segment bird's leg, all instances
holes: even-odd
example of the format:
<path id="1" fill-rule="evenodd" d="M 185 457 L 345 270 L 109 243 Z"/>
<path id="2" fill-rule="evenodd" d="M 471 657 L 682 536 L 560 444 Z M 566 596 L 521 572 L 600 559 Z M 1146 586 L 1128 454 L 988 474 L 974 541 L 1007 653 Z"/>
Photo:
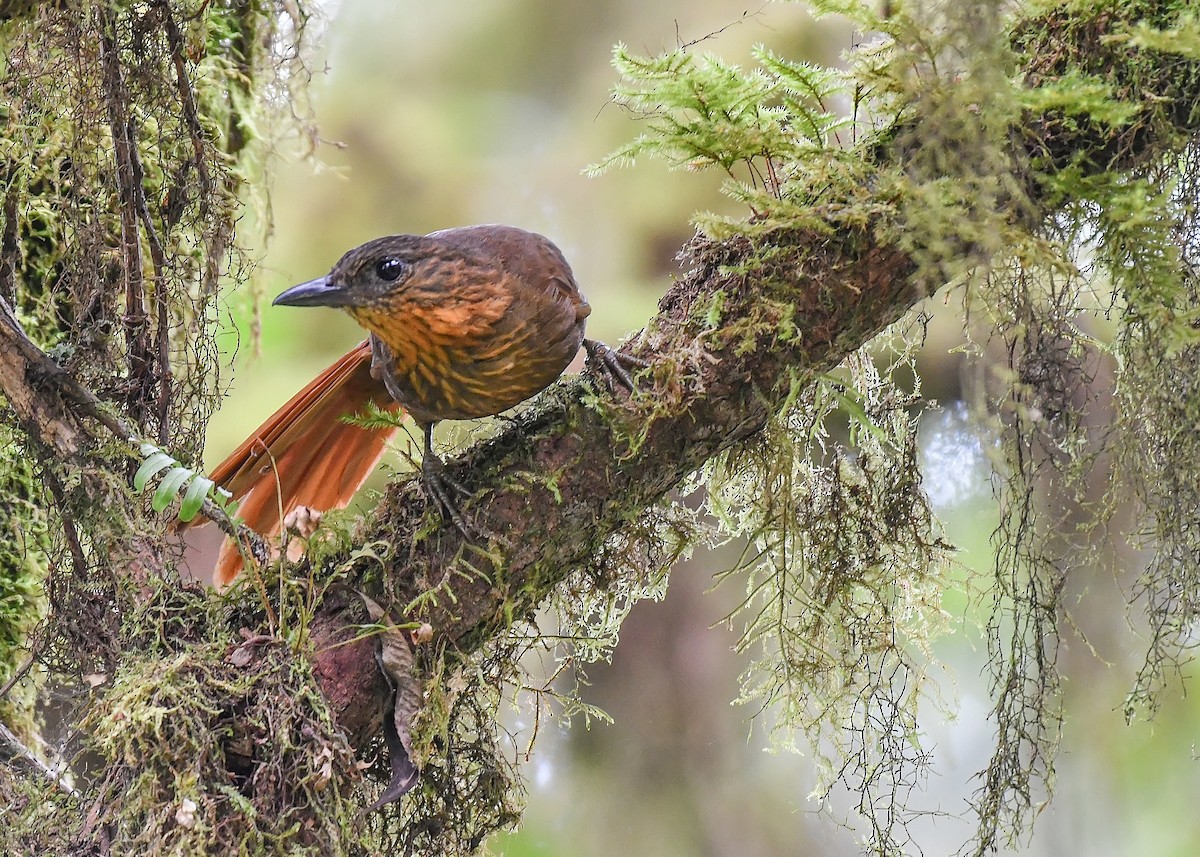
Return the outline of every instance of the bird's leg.
<path id="1" fill-rule="evenodd" d="M 647 367 L 649 363 L 643 359 L 616 351 L 605 344 L 596 340 L 584 339 L 583 343 L 589 366 L 594 366 L 631 392 L 635 389 L 629 370 Z"/>
<path id="2" fill-rule="evenodd" d="M 471 492 L 446 472 L 444 462 L 434 453 L 432 442 L 434 423 L 423 425 L 424 435 L 424 451 L 422 459 L 422 475 L 426 492 L 431 502 L 435 503 L 465 537 L 472 538 L 473 533 L 463 519 L 453 496 L 452 491 L 464 496 L 469 496 Z"/>

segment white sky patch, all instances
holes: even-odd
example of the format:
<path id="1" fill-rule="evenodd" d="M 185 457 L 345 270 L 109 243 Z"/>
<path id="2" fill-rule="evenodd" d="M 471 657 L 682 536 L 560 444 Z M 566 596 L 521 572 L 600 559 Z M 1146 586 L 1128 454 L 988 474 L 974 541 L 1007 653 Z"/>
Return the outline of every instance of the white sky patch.
<path id="1" fill-rule="evenodd" d="M 554 777 L 554 767 L 552 763 L 543 758 L 539 758 L 534 763 L 534 781 L 535 787 L 540 789 L 545 788 L 550 785 Z"/>
<path id="2" fill-rule="evenodd" d="M 991 467 L 980 430 L 971 417 L 966 403 L 958 400 L 936 410 L 927 411 L 921 416 L 919 446 L 919 463 L 924 477 L 923 486 L 934 506 L 943 509 L 953 507 L 978 497 L 990 490 L 989 480 Z"/>

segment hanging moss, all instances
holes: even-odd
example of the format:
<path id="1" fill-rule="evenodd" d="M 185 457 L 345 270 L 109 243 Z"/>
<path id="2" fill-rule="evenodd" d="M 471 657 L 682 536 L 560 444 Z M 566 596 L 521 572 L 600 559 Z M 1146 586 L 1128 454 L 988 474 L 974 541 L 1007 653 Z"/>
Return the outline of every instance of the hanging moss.
<path id="1" fill-rule="evenodd" d="M 31 633 L 43 617 L 46 605 L 42 584 L 46 576 L 50 543 L 45 506 L 33 464 L 7 429 L 0 427 L 0 494 L 12 501 L 0 506 L 0 686 L 7 685 L 32 655 L 29 649 Z M 33 743 L 33 703 L 38 682 L 36 670 L 33 676 L 0 700 L 0 719 L 21 738 Z"/>
<path id="2" fill-rule="evenodd" d="M 758 239 L 735 271 L 751 285 L 748 311 L 728 313 L 730 293 L 714 294 L 696 334 L 753 349 L 823 334 L 805 327 L 804 306 L 822 297 L 793 291 L 810 258 L 788 251 L 792 229 L 839 230 L 833 244 L 869 223 L 876 240 L 905 251 L 916 290 L 961 289 L 969 296 L 968 333 L 979 346 L 1002 342 L 1009 370 L 984 388 L 980 416 L 994 428 L 1005 452 L 989 640 L 998 740 L 975 801 L 980 826 L 970 852 L 982 854 L 1029 824 L 1051 782 L 1060 726 L 1057 651 L 1061 593 L 1070 574 L 1098 561 L 1097 541 L 1088 537 L 1129 490 L 1146 511 L 1144 545 L 1157 551 L 1143 590 L 1156 633 L 1130 705 L 1153 708 L 1167 669 L 1184 656 L 1197 614 L 1191 485 L 1200 484 L 1189 395 L 1195 348 L 1194 156 L 1187 147 L 1200 122 L 1190 89 L 1196 79 L 1197 18 L 1187 3 L 1033 3 L 1009 17 L 1001 4 L 890 4 L 887 18 L 866 2 L 818 2 L 818 11 L 850 15 L 868 34 L 842 74 L 785 66 L 761 50 L 750 70 L 685 50 L 655 58 L 636 58 L 619 48 L 617 100 L 645 119 L 648 130 L 601 166 L 652 155 L 692 169 L 710 165 L 731 175 L 727 191 L 753 208 L 749 224 L 701 217 L 698 225 L 716 239 L 739 233 Z M 948 584 L 945 547 L 922 496 L 907 423 L 863 351 L 846 362 L 843 398 L 829 397 L 827 383 L 798 379 L 796 405 L 782 409 L 760 445 L 729 455 L 706 471 L 705 484 L 724 531 L 753 539 L 745 564 L 724 576 L 746 580 L 745 641 L 762 647 L 763 657 L 747 674 L 744 701 L 772 705 L 788 742 L 803 734 L 832 779 L 853 774 L 874 853 L 900 853 L 906 846 L 906 794 L 924 766 L 916 715 L 932 639 L 940 627 L 937 593 Z M 1091 383 L 1105 352 L 1116 355 L 1119 423 L 1103 435 L 1088 424 Z M 834 93 L 853 94 L 852 114 L 879 127 L 856 146 L 845 146 L 840 121 L 819 108 Z M 1116 461 L 1107 502 L 1085 497 L 1098 465 Z M 845 452 L 829 439 L 828 416 L 840 410 L 856 429 Z M 1110 344 L 1084 334 L 1088 316 L 1118 320 L 1120 335 Z"/>
<path id="3" fill-rule="evenodd" d="M 923 492 L 914 441 L 920 400 L 911 359 L 919 338 L 908 325 L 858 347 L 922 295 L 957 289 L 970 307 L 971 336 L 1004 346 L 1006 370 L 981 389 L 981 411 L 1005 452 L 999 474 L 1003 521 L 987 619 L 998 741 L 975 798 L 978 833 L 967 850 L 983 853 L 1026 830 L 1051 780 L 1059 731 L 1058 603 L 1069 577 L 1096 556 L 1086 539 L 1120 491 L 1140 502 L 1152 560 L 1142 586 L 1154 634 L 1130 710 L 1152 710 L 1200 615 L 1193 379 L 1196 376 L 1195 152 L 1189 146 L 1200 125 L 1196 16 L 1185 2 L 1036 2 L 1008 13 L 1006 4 L 816 2 L 819 12 L 847 14 L 868 34 L 843 69 L 822 69 L 757 49 L 742 63 L 686 50 L 640 58 L 619 47 L 617 100 L 646 119 L 645 133 L 599 166 L 661 156 L 673 167 L 720 170 L 746 218 L 696 216 L 704 234 L 685 249 L 694 269 L 646 337 L 664 356 L 640 376 L 629 414 L 607 405 L 605 396 L 560 384 L 516 423 L 522 435 L 484 446 L 484 467 L 502 468 L 547 436 L 565 437 L 598 412 L 614 452 L 601 481 L 651 448 L 665 421 L 698 396 L 697 379 L 713 363 L 768 351 L 788 357 L 771 377 L 745 377 L 746 399 L 765 412 L 715 459 L 687 459 L 714 523 L 661 498 L 670 486 L 636 490 L 607 510 L 605 532 L 567 550 L 543 521 L 523 534 L 540 549 L 514 574 L 515 547 L 497 538 L 460 548 L 445 567 L 418 561 L 384 538 L 363 542 L 349 516 L 333 516 L 309 554 L 337 570 L 329 578 L 403 594 L 404 614 L 455 612 L 461 593 L 489 595 L 464 632 L 419 654 L 430 690 L 412 734 L 424 775 L 416 792 L 365 823 L 357 814 L 382 763 L 368 771 L 367 782 L 314 687 L 308 631 L 316 602 L 335 587 L 270 569 L 230 603 L 179 585 L 162 524 L 127 485 L 131 467 L 124 444 L 99 441 L 78 460 L 56 461 L 44 449 L 2 460 L 5 525 L 20 534 L 14 552 L 0 550 L 13 599 L 0 601 L 0 645 L 12 664 L 38 610 L 43 579 L 49 615 L 37 640 L 49 678 L 77 696 L 79 792 L 47 795 L 43 782 L 0 783 L 15 809 L 2 840 L 9 851 L 78 851 L 105 846 L 148 853 L 368 853 L 381 848 L 444 855 L 474 852 L 493 830 L 516 823 L 523 795 L 511 752 L 496 738 L 495 713 L 522 655 L 536 647 L 572 663 L 605 657 L 631 604 L 662 595 L 670 566 L 703 540 L 745 539 L 745 560 L 722 577 L 748 596 L 732 620 L 755 659 L 742 681 L 741 702 L 770 707 L 780 746 L 805 743 L 822 761 L 826 790 L 840 783 L 858 794 L 869 850 L 900 854 L 909 845 L 910 792 L 928 771 L 918 716 L 944 621 L 939 594 L 955 582 L 945 541 Z M 181 461 L 193 463 L 220 388 L 213 338 L 223 279 L 245 273 L 233 226 L 248 179 L 258 178 L 271 120 L 265 106 L 301 78 L 274 67 L 302 39 L 306 12 L 292 4 L 81 1 L 12 12 L 3 34 L 1 293 L 36 343 L 97 395 L 103 405 Z M 578 460 L 555 461 L 533 476 L 508 479 L 509 494 L 545 492 L 590 526 L 597 511 L 562 489 Z M 1122 416 L 1104 438 L 1086 420 L 1090 380 L 1099 359 L 1114 363 Z M 877 261 L 904 285 L 879 294 L 841 281 Z M 599 716 L 568 692 L 535 692 L 538 711 Z M 1107 503 L 1089 503 L 1083 493 L 1103 454 L 1114 462 Z M 532 613 L 547 602 L 570 649 L 538 632 Z M 431 517 L 386 532 L 414 532 L 413 557 L 438 535 Z M 1095 342 L 1082 332 L 1088 315 L 1115 320 L 1113 342 Z M 832 372 L 804 355 L 854 352 Z"/>

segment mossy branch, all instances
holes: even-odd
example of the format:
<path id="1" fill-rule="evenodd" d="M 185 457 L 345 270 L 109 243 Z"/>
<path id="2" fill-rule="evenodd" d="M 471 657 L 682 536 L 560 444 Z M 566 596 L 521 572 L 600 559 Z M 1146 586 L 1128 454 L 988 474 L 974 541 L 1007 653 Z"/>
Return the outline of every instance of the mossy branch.
<path id="1" fill-rule="evenodd" d="M 521 536 L 494 540 L 506 578 L 503 588 L 485 579 L 454 587 L 453 605 L 432 610 L 426 618 L 467 653 L 497 630 L 506 603 L 517 616 L 541 602 L 565 576 L 592 562 L 602 542 L 653 506 L 703 462 L 757 434 L 788 399 L 795 378 L 808 385 L 888 327 L 925 296 L 910 280 L 916 266 L 910 256 L 878 238 L 891 230 L 882 214 L 849 229 L 830 213 L 825 229 L 790 229 L 781 225 L 766 234 L 715 241 L 699 235 L 683 251 L 688 273 L 662 298 L 657 316 L 624 348 L 653 361 L 652 369 L 639 375 L 634 397 L 595 388 L 594 378 L 562 383 L 531 408 L 451 467 L 480 499 L 466 504 L 472 519 L 489 532 Z M 1061 113 L 1032 118 L 1021 140 L 1023 157 L 1055 153 L 1055 163 L 1091 165 L 1083 175 L 1120 173 L 1173 155 L 1200 127 L 1200 116 L 1192 107 L 1200 93 L 1200 78 L 1165 65 L 1161 76 L 1139 78 L 1140 91 L 1125 92 L 1134 101 L 1144 95 L 1161 109 L 1163 122 L 1080 126 L 1062 121 Z M 426 533 L 426 503 L 416 482 L 405 478 L 392 486 L 364 526 L 362 539 L 394 544 L 394 555 L 384 561 L 383 582 L 397 605 L 409 603 L 464 555 L 465 543 L 450 525 Z M 1065 12 L 1021 25 L 1081 56 L 1104 44 L 1098 32 Z M 1055 59 L 1065 51 L 1025 56 L 1027 79 L 1054 80 Z M 562 462 L 553 491 L 520 478 L 522 473 L 547 471 Z M 1053 216 L 1062 198 L 1031 184 L 1028 197 L 1043 200 L 1042 217 Z M 1120 75 L 1124 64 L 1145 61 L 1135 54 L 1117 57 L 1107 47 L 1097 61 Z M 797 336 L 777 335 L 785 314 L 802 320 Z M 705 329 L 708 310 L 720 302 L 720 328 Z M 821 209 L 835 212 L 844 200 L 822 199 Z M 361 570 L 379 586 L 379 566 Z M 633 452 L 628 441 L 634 433 L 645 436 Z M 1130 23 L 1145 18 L 1134 3 Z"/>
<path id="2" fill-rule="evenodd" d="M 1009 150 L 995 153 L 1010 184 L 991 187 L 983 165 L 974 202 L 988 211 L 956 209 L 953 182 L 920 186 L 910 181 L 923 124 L 950 115 L 940 103 L 917 103 L 889 130 L 855 150 L 877 180 L 874 188 L 849 183 L 781 190 L 745 233 L 717 239 L 699 236 L 683 252 L 688 272 L 665 296 L 652 323 L 626 347 L 652 362 L 631 399 L 595 386 L 593 378 L 564 384 L 452 467 L 456 477 L 477 492 L 466 513 L 482 532 L 498 534 L 483 551 L 448 527 L 433 528 L 420 488 L 407 480 L 393 485 L 362 528 L 361 541 L 392 545 L 389 554 L 344 567 L 383 601 L 410 607 L 404 620 L 428 622 L 454 660 L 479 650 L 575 579 L 609 580 L 636 567 L 632 545 L 659 544 L 663 519 L 654 510 L 698 468 L 755 438 L 795 395 L 891 325 L 936 286 L 973 269 L 986 269 L 1005 237 L 1052 218 L 1072 199 L 1055 177 L 1070 175 L 1076 193 L 1092 177 L 1132 175 L 1179 153 L 1200 129 L 1198 70 L 1194 61 L 1146 54 L 1109 35 L 1155 19 L 1156 8 L 1135 4 L 1123 7 L 1124 23 L 1111 10 L 1090 17 L 1084 7 L 1060 8 L 1015 23 L 1011 50 L 1025 87 L 1051 89 L 1046 99 L 1014 97 L 1005 134 Z M 1044 760 L 1046 734 L 1041 724 L 1014 735 L 995 764 L 997 772 L 1027 751 Z M 946 218 L 932 224 L 905 213 L 902 194 L 931 189 L 942 196 L 912 203 L 948 203 Z M 981 848 L 995 839 L 1008 785 L 997 779 L 986 792 L 997 804 L 981 805 Z M 1073 79 L 1097 100 L 1076 110 L 1061 111 L 1055 89 Z M 1100 69 L 1118 84 L 1103 93 L 1089 81 Z M 787 216 L 799 201 L 807 208 L 800 226 Z M 881 848 L 892 850 L 891 831 L 881 831 Z M 957 233 L 948 223 L 974 228 L 976 233 Z M 1018 710 L 1025 697 L 1000 702 Z"/>
<path id="3" fill-rule="evenodd" d="M 254 624 L 253 607 L 230 608 L 218 619 L 213 601 L 163 584 L 157 542 L 112 556 L 113 529 L 152 528 L 141 516 L 111 523 L 50 465 L 46 483 L 62 511 L 62 546 L 75 577 L 52 581 L 85 616 L 74 628 L 78 667 L 99 650 L 92 673 L 106 687 L 87 716 L 88 735 L 115 764 L 97 790 L 115 834 L 146 845 L 174 837 L 191 844 L 219 826 L 281 847 L 337 849 L 356 784 L 351 747 L 369 747 L 384 686 L 353 600 L 315 583 L 335 577 L 390 609 L 393 622 L 428 625 L 433 635 L 419 650 L 430 689 L 418 755 L 428 784 L 406 799 L 407 818 L 436 819 L 395 833 L 410 849 L 473 851 L 482 835 L 515 819 L 506 770 L 498 768 L 489 712 L 523 642 L 512 630 L 555 595 L 577 594 L 618 621 L 631 598 L 661 592 L 666 568 L 696 541 L 693 521 L 663 501 L 691 475 L 761 441 L 764 430 L 856 352 L 936 288 L 986 268 L 1014 235 L 1033 245 L 1035 228 L 1073 206 L 1097 205 L 1114 269 L 1145 261 L 1161 273 L 1177 258 L 1131 247 L 1154 231 L 1154 214 L 1169 204 L 1144 174 L 1184 151 L 1200 129 L 1200 83 L 1194 21 L 1161 3 L 1039 5 L 989 48 L 994 71 L 977 79 L 934 50 L 914 61 L 907 90 L 877 50 L 847 78 L 758 52 L 761 73 L 677 56 L 649 65 L 622 54 L 631 75 L 662 78 L 654 90 L 625 89 L 630 105 L 672 100 L 655 133 L 619 156 L 658 152 L 679 164 L 711 164 L 732 174 L 728 190 L 756 213 L 747 225 L 715 220 L 683 250 L 688 272 L 666 293 L 650 326 L 625 347 L 650 361 L 631 397 L 588 378 L 559 384 L 494 436 L 449 466 L 474 493 L 463 511 L 485 538 L 467 540 L 430 510 L 417 483 L 394 482 L 351 540 L 331 527 L 313 541 L 308 599 L 327 594 L 318 616 L 285 641 L 251 634 L 238 643 L 232 629 Z M 113 203 L 94 247 L 123 246 L 120 264 L 63 259 L 59 243 L 24 264 L 22 292 L 12 275 L 18 263 L 6 223 L 0 297 L 23 296 L 42 344 L 83 348 L 70 367 L 87 380 L 128 379 L 138 401 L 116 398 L 142 430 L 164 435 L 187 404 L 194 426 L 205 422 L 212 397 L 211 374 L 179 386 L 162 352 L 164 314 L 114 298 L 175 312 L 194 340 L 179 364 L 196 371 L 210 356 L 206 303 L 231 236 L 231 201 L 223 196 L 192 206 L 195 192 L 236 189 L 236 177 L 219 181 L 195 162 L 242 152 L 249 124 L 238 121 L 239 97 L 187 85 L 177 19 L 147 17 L 135 38 L 102 14 L 103 103 L 78 106 L 93 133 L 145 150 L 125 88 L 168 105 L 179 170 L 119 151 Z M 101 461 L 108 475 L 128 476 L 82 427 L 70 405 L 33 396 L 21 414 L 24 425 L 50 425 L 39 413 L 65 416 L 60 436 L 30 431 L 42 446 Z M 91 311 L 138 342 L 135 364 L 60 305 L 52 285 L 71 264 L 96 273 Z M 1016 724 L 981 803 L 980 850 L 993 844 L 1020 749 L 1042 750 L 1042 722 Z M 876 83 L 881 120 L 870 139 L 831 145 L 843 127 L 825 103 L 835 81 Z M 1122 282 L 1150 330 L 1171 329 L 1176 347 L 1187 346 L 1192 315 L 1154 278 Z M 193 35 L 239 51 L 229 62 L 245 73 L 260 34 L 247 6 L 198 5 L 215 11 Z M 912 448 L 888 449 L 908 428 L 876 435 L 878 415 L 903 407 L 897 400 L 846 395 L 879 462 L 903 463 Z M 1032 574 L 1003 591 L 1038 608 L 1028 634 L 1046 632 L 1056 613 L 1054 579 Z M 916 45 L 923 37 L 914 18 L 872 19 L 857 5 L 831 2 Z M 476 737 L 467 752 L 435 758 L 452 721 Z M 188 274 L 161 296 L 143 277 L 147 252 L 152 270 Z M 924 132 L 951 123 L 958 152 L 928 145 Z M 915 526 L 921 562 L 934 563 L 943 547 Z M 59 234 L 32 209 L 21 226 L 32 235 Z M 164 190 L 158 212 L 145 208 L 151 172 Z M 122 634 L 99 645 L 83 637 L 90 624 Z M 897 503 L 900 520 L 924 522 L 921 504 Z M 26 180 L 53 184 L 59 177 L 20 162 Z M 860 472 L 867 494 L 886 492 L 888 479 Z M 895 851 L 892 829 L 876 827 L 876 849 Z M 30 362 L 0 345 L 0 369 Z M 139 802 L 122 811 L 122 787 L 137 782 Z M 1035 694 L 1053 693 L 1053 674 L 1032 677 Z M 174 754 L 156 767 L 149 748 L 165 741 Z M 298 584 L 281 575 L 276 598 L 294 598 Z M 62 45 L 75 46 L 74 19 L 62 17 Z M 851 546 L 873 538 L 883 526 L 843 536 Z M 860 590 L 831 578 L 827 598 Z M 756 451 L 763 458 L 788 451 L 781 440 Z M 912 728 L 902 705 L 896 705 L 893 728 Z M 1001 720 L 1026 697 L 998 700 Z M 345 743 L 326 717 L 331 710 L 352 741 Z M 191 248 L 201 245 L 204 261 L 189 268 Z M 228 218 L 210 233 L 205 212 Z M 472 657 L 470 682 L 454 669 Z M 84 177 L 101 184 L 107 163 Z M 58 815 L 84 816 L 63 800 Z M 167 820 L 154 801 L 175 802 Z M 135 506 L 115 488 L 116 508 Z"/>

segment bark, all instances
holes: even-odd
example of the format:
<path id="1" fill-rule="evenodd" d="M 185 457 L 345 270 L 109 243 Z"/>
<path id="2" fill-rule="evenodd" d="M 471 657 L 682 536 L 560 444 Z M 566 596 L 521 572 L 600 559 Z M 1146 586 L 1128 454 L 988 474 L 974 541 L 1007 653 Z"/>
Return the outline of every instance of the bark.
<path id="1" fill-rule="evenodd" d="M 887 328 L 928 293 L 912 280 L 914 261 L 875 237 L 887 231 L 881 218 L 848 232 L 831 217 L 829 230 L 778 230 L 758 239 L 739 237 L 716 243 L 698 236 L 682 253 L 690 272 L 663 297 L 657 315 L 626 349 L 655 364 L 634 396 L 600 389 L 601 408 L 584 403 L 597 380 L 589 377 L 547 395 L 541 405 L 450 465 L 452 474 L 476 493 L 466 506 L 469 523 L 491 536 L 486 547 L 500 558 L 482 574 L 454 574 L 480 565 L 460 533 L 448 523 L 421 537 L 426 507 L 419 486 L 409 479 L 393 484 L 364 527 L 361 541 L 383 540 L 395 548 L 383 571 L 362 565 L 358 582 L 395 611 L 437 586 L 437 607 L 397 617 L 404 622 L 426 622 L 460 654 L 470 653 L 513 620 L 528 616 L 571 573 L 594 565 L 604 541 L 626 529 L 704 463 L 753 437 L 790 397 L 793 383 L 807 384 Z M 1133 102 L 1154 103 L 1157 116 L 1142 115 L 1118 129 L 1055 114 L 1035 120 L 1014 133 L 1014 163 L 1039 163 L 1047 174 L 1072 166 L 1087 175 L 1135 171 L 1184 148 L 1200 128 L 1200 64 L 1169 56 L 1148 70 L 1139 51 L 1108 37 L 1140 19 L 1139 9 L 1124 23 L 1109 12 L 1085 19 L 1060 10 L 1020 25 L 1012 40 L 1028 59 L 1024 77 L 1031 85 L 1050 83 L 1078 62 L 1115 82 L 1116 93 Z M 1050 217 L 1061 203 L 1031 173 L 1024 191 L 1036 210 L 1014 207 L 1012 217 Z M 780 300 L 792 305 L 801 333 L 790 341 L 778 336 Z M 874 151 L 882 163 L 904 163 L 904 146 L 884 141 Z M 707 330 L 702 321 L 718 292 L 724 301 L 719 331 Z M 919 139 L 919 117 L 888 135 L 888 141 Z M 842 200 L 825 200 L 827 211 L 840 211 Z M 645 431 L 644 441 L 634 450 L 629 438 Z"/>
<path id="2" fill-rule="evenodd" d="M 346 583 L 388 608 L 393 621 L 429 623 L 435 640 L 461 658 L 534 611 L 561 582 L 582 569 L 600 569 L 604 545 L 616 534 L 638 531 L 638 520 L 705 462 L 736 448 L 762 430 L 793 393 L 886 329 L 926 295 L 929 284 L 913 280 L 917 265 L 904 251 L 879 237 L 890 233 L 883 214 L 849 229 L 835 216 L 846 200 L 825 199 L 829 229 L 787 229 L 717 242 L 698 237 L 684 250 L 689 272 L 663 297 L 658 314 L 627 349 L 650 362 L 632 397 L 591 376 L 556 387 L 501 431 L 448 464 L 451 474 L 474 492 L 464 505 L 465 518 L 483 535 L 468 542 L 448 521 L 429 529 L 425 497 L 413 479 L 396 481 L 360 529 L 358 545 L 381 541 L 393 548 L 382 562 L 357 560 Z M 1087 175 L 1134 170 L 1183 149 L 1200 129 L 1200 70 L 1197 63 L 1166 57 L 1148 70 L 1146 56 L 1109 35 L 1144 16 L 1146 9 L 1134 7 L 1125 23 L 1113 12 L 1080 20 L 1063 10 L 1026 23 L 1015 32 L 1014 45 L 1026 59 L 1025 78 L 1031 85 L 1053 80 L 1083 56 L 1097 73 L 1109 74 L 1129 100 L 1154 105 L 1156 112 L 1116 129 L 1066 117 L 1041 119 L 1014 133 L 1014 161 L 1036 163 L 1045 171 L 1071 166 Z M 21 335 L 10 311 L 0 302 L 0 387 L 29 438 L 63 460 L 75 458 L 90 446 L 88 420 L 129 441 L 133 434 Z M 377 735 L 381 699 L 390 692 L 371 645 L 324 645 L 348 640 L 362 619 L 359 600 L 341 596 L 322 605 L 312 627 L 318 650 L 315 673 L 352 744 L 360 747 Z M 1048 217 L 1059 203 L 1031 175 L 1025 193 Z M 872 153 L 884 165 L 904 162 L 904 147 L 884 141 Z M 799 336 L 783 335 L 788 319 L 798 319 Z M 719 326 L 706 323 L 719 300 Z M 905 129 L 895 129 L 889 140 L 906 139 Z M 419 599 L 433 589 L 438 599 Z"/>

